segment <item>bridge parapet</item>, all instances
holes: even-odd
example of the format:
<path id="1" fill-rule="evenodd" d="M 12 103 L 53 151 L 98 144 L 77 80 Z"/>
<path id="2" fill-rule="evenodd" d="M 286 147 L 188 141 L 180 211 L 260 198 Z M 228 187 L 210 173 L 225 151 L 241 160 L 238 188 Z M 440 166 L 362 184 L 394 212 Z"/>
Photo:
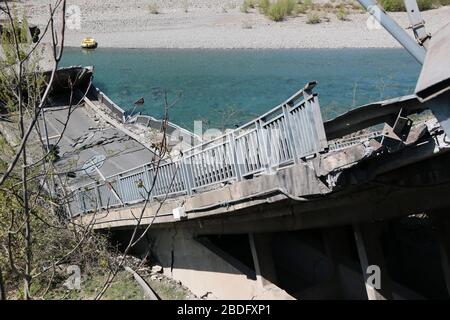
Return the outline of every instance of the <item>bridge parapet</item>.
<path id="1" fill-rule="evenodd" d="M 215 186 L 251 178 L 255 175 L 304 160 L 325 151 L 328 147 L 317 94 L 311 92 L 317 82 L 310 82 L 286 101 L 250 122 L 217 138 L 198 145 L 186 151 L 176 160 L 166 160 L 158 166 L 153 162 L 109 177 L 102 182 L 97 181 L 74 190 L 70 205 L 72 214 L 77 215 L 96 210 L 125 205 L 133 204 L 160 197 L 179 195 L 190 195 Z"/>

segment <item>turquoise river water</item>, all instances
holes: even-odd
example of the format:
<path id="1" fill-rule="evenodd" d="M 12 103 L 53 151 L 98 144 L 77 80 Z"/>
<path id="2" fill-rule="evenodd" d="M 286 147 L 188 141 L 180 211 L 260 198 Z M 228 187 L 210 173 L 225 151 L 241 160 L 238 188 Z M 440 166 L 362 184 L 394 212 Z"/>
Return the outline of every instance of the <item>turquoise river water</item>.
<path id="1" fill-rule="evenodd" d="M 354 107 L 373 101 L 408 94 L 413 91 L 421 68 L 403 49 L 299 49 L 277 50 L 215 50 L 153 49 L 99 49 L 87 52 L 76 48 L 66 48 L 62 65 L 91 65 L 95 67 L 94 84 L 126 110 L 133 109 L 133 102 L 141 97 L 145 97 L 145 104 L 136 110 L 159 118 L 162 114 L 163 106 L 161 96 L 156 93 L 163 89 L 169 91 L 169 100 L 174 99 L 175 95 L 182 93 L 181 99 L 169 112 L 170 121 L 192 129 L 194 120 L 204 120 L 212 126 L 232 126 L 241 124 L 255 116 L 275 106 L 303 87 L 306 82 L 317 79 L 318 85 L 315 90 L 319 95 L 323 117 L 328 119 Z"/>

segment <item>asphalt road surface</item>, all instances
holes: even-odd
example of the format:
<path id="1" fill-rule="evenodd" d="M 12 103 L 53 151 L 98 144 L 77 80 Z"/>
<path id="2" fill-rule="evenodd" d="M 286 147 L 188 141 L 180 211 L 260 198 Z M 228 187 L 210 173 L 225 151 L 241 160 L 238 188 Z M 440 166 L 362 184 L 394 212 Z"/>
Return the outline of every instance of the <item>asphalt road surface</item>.
<path id="1" fill-rule="evenodd" d="M 102 121 L 90 110 L 82 106 L 72 109 L 68 121 L 69 108 L 64 106 L 45 109 L 45 121 L 40 120 L 41 131 L 45 142 L 46 137 L 44 124 L 46 124 L 50 145 L 58 143 L 60 159 L 55 163 L 62 179 L 72 188 L 79 187 L 95 180 L 102 180 L 101 175 L 107 177 L 123 171 L 137 167 L 152 161 L 153 153 L 137 142 L 117 129 Z M 92 167 L 96 160 L 98 170 Z M 99 161 L 102 157 L 105 161 Z"/>

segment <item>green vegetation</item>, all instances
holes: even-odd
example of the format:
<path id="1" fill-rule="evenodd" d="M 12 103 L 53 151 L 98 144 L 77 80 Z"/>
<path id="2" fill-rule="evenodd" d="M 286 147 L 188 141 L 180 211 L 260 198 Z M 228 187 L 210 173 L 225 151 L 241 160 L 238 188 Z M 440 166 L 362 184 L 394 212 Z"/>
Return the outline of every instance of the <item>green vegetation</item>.
<path id="1" fill-rule="evenodd" d="M 403 0 L 380 0 L 379 3 L 386 11 L 392 12 L 405 11 L 405 8 Z"/>
<path id="2" fill-rule="evenodd" d="M 259 7 L 259 12 L 265 15 L 269 18 L 274 21 L 282 21 L 287 16 L 291 16 L 298 2 L 294 0 L 278 0 L 272 3 L 270 0 L 260 0 L 257 2 L 254 0 L 244 0 L 240 8 L 240 12 L 248 13 L 249 9 Z"/>
<path id="3" fill-rule="evenodd" d="M 393 12 L 401 12 L 406 11 L 405 6 L 403 0 L 380 0 L 379 3 L 386 11 Z M 428 10 L 442 6 L 448 5 L 450 4 L 450 0 L 418 0 L 417 2 L 419 9 L 423 11 Z"/>
<path id="4" fill-rule="evenodd" d="M 307 15 L 307 19 L 306 23 L 309 24 L 317 24 L 321 22 L 321 19 L 318 14 L 314 13 L 310 13 Z"/>
<path id="5" fill-rule="evenodd" d="M 267 16 L 274 21 L 282 21 L 286 16 L 290 16 L 291 15 L 296 4 L 296 2 L 292 0 L 278 0 L 278 1 L 270 6 Z"/>
<path id="6" fill-rule="evenodd" d="M 341 5 L 336 13 L 336 18 L 337 16 L 338 20 L 344 21 L 348 20 L 347 15 L 348 17 L 348 13 L 347 11 L 343 5 Z"/>
<path id="7" fill-rule="evenodd" d="M 44 295 L 43 299 L 56 300 L 91 300 L 95 298 L 99 290 L 107 279 L 107 275 L 99 271 L 97 274 L 92 274 L 82 277 L 81 285 L 79 290 L 70 290 L 63 286 L 61 280 L 49 291 Z M 119 271 L 112 284 L 107 290 L 101 300 L 145 300 L 146 298 L 142 289 L 131 274 L 125 271 Z M 144 278 L 149 285 L 162 300 L 185 300 L 192 296 L 189 290 L 175 281 L 159 275 L 158 279 L 153 279 L 149 276 Z"/>
<path id="8" fill-rule="evenodd" d="M 66 199 L 61 195 L 52 198 L 42 187 L 43 182 L 50 177 L 52 169 L 50 165 L 57 156 L 57 148 L 52 148 L 51 153 L 45 160 L 46 167 L 43 171 L 42 162 L 31 162 L 30 158 L 20 157 L 10 174 L 3 182 L 0 189 L 0 268 L 7 292 L 7 298 L 41 298 L 53 288 L 53 284 L 68 277 L 66 273 L 68 265 L 77 265 L 85 275 L 108 268 L 110 255 L 108 244 L 105 237 L 92 233 L 91 229 L 86 229 L 69 224 L 65 219 L 64 207 Z M 42 92 L 45 87 L 44 76 L 38 72 L 40 54 L 30 53 L 32 45 L 25 13 L 20 21 L 16 12 L 12 12 L 12 23 L 7 22 L 3 24 L 1 44 L 3 53 L 0 57 L 0 100 L 1 112 L 9 112 L 9 119 L 16 125 L 27 123 L 32 115 L 36 114 L 42 98 Z M 0 172 L 5 173 L 16 152 L 4 138 L 0 135 L 0 145 L 2 152 L 0 163 Z M 30 138 L 24 148 L 30 156 L 33 152 L 32 145 L 39 145 Z M 25 203 L 23 194 L 27 195 Z M 26 159 L 26 166 L 22 165 Z"/>
<path id="9" fill-rule="evenodd" d="M 32 268 L 32 275 L 33 279 L 31 289 L 32 297 L 41 297 L 51 290 L 55 284 L 62 282 L 68 277 L 65 268 L 58 272 L 63 266 L 74 265 L 79 266 L 83 274 L 89 275 L 108 268 L 109 254 L 106 238 L 99 235 L 89 235 L 82 240 L 82 245 L 77 246 L 83 237 L 83 232 L 79 230 L 71 230 L 55 216 L 49 213 L 51 209 L 46 196 L 40 196 L 34 192 L 30 192 L 31 203 L 39 203 L 31 208 L 31 227 L 33 231 L 32 246 L 33 253 Z M 9 249 L 14 260 L 14 266 L 22 268 L 26 261 L 26 254 L 23 249 L 21 233 L 12 235 L 9 230 L 18 230 L 24 222 L 19 188 L 16 183 L 18 177 L 15 173 L 11 178 L 7 180 L 4 186 L 6 190 L 0 191 L 0 247 Z M 18 299 L 23 298 L 23 292 L 20 283 L 20 276 L 12 266 L 6 251 L 0 250 L 0 265 L 9 295 Z M 5 163 L 1 161 L 2 172 L 5 168 Z M 32 190 L 37 190 L 39 186 L 30 186 Z M 71 250 L 75 250 L 71 254 L 67 255 Z"/>
<path id="10" fill-rule="evenodd" d="M 32 44 L 32 39 L 29 38 L 29 29 L 26 14 L 23 14 L 20 23 L 19 21 L 18 14 L 14 11 L 13 28 L 8 24 L 3 25 L 3 29 L 1 37 L 1 47 L 3 54 L 0 58 L 0 112 L 13 112 L 17 111 L 16 97 L 11 89 L 19 86 L 14 75 L 14 70 L 9 67 L 16 63 L 16 51 L 15 40 L 19 45 L 19 55 L 20 59 L 24 59 Z M 28 62 L 24 68 L 23 77 L 21 82 L 21 86 L 24 96 L 30 101 L 35 101 L 39 99 L 38 95 L 40 93 L 44 83 L 44 77 L 36 75 L 35 71 L 38 65 L 39 55 L 36 53 L 29 57 Z"/>
<path id="11" fill-rule="evenodd" d="M 349 13 L 364 13 L 365 11 L 361 5 L 356 1 L 338 1 L 334 0 L 324 3 L 315 3 L 311 0 L 245 0 L 241 7 L 241 12 L 248 12 L 249 8 L 253 8 L 257 7 L 260 13 L 265 15 L 270 19 L 274 21 L 282 21 L 288 16 L 296 16 L 302 14 L 308 14 L 307 19 L 307 23 L 319 23 L 322 19 L 327 20 L 324 15 L 319 15 L 319 13 L 331 13 L 335 14 L 337 19 L 343 21 L 347 21 Z M 418 5 L 420 10 L 427 10 L 450 4 L 450 0 L 418 0 Z M 379 3 L 386 11 L 405 11 L 403 0 L 380 0 Z"/>
<path id="12" fill-rule="evenodd" d="M 255 8 L 255 1 L 253 0 L 244 0 L 240 8 L 240 11 L 244 13 L 248 13 L 248 10 L 251 8 Z"/>
<path id="13" fill-rule="evenodd" d="M 271 4 L 269 0 L 260 0 L 258 5 L 260 13 L 265 14 L 267 14 Z"/>
<path id="14" fill-rule="evenodd" d="M 441 4 L 440 0 L 417 0 L 417 2 L 419 9 L 423 11 L 428 10 L 439 7 Z"/>
<path id="15" fill-rule="evenodd" d="M 314 3 L 313 0 L 244 0 L 240 8 L 242 12 L 248 13 L 250 9 L 257 7 L 260 13 L 265 15 L 270 19 L 274 21 L 282 21 L 288 16 L 296 16 L 302 14 L 309 14 L 310 18 L 308 23 L 318 23 L 317 12 L 334 13 L 339 21 L 347 21 L 349 13 L 360 12 L 365 12 L 362 6 L 356 1 L 338 1 L 334 0 L 324 3 Z M 418 0 L 418 5 L 420 10 L 427 10 L 450 4 L 450 0 Z M 380 0 L 379 3 L 386 11 L 405 11 L 403 0 Z"/>
<path id="16" fill-rule="evenodd" d="M 74 289 L 70 290 L 63 286 L 61 282 L 55 285 L 55 287 L 44 296 L 44 299 L 53 300 L 90 300 L 94 299 L 98 292 L 107 279 L 107 274 L 99 273 L 82 277 L 80 289 Z M 131 274 L 125 271 L 119 271 L 112 285 L 107 290 L 102 298 L 104 300 L 144 300 L 145 298 L 142 290 Z"/>
<path id="17" fill-rule="evenodd" d="M 301 3 L 302 4 L 298 4 L 295 8 L 294 11 L 295 15 L 304 14 L 306 14 L 308 10 L 308 8 L 305 4 Z"/>
<path id="18" fill-rule="evenodd" d="M 352 2 L 347 3 L 336 3 L 335 5 L 333 0 L 332 3 L 317 4 L 310 0 L 277 0 L 276 2 L 272 2 L 269 0 L 260 0 L 258 3 L 259 11 L 274 21 L 282 21 L 288 16 L 296 16 L 302 14 L 309 14 L 309 23 L 319 23 L 321 19 L 317 12 L 331 12 L 335 13 L 338 19 L 344 21 L 348 19 L 349 10 L 360 10 L 360 6 Z M 328 18 L 323 17 L 326 21 Z"/>
<path id="19" fill-rule="evenodd" d="M 271 5 L 268 10 L 267 15 L 271 20 L 276 21 L 281 21 L 285 18 L 286 14 L 286 12 L 282 5 L 278 3 Z"/>
<path id="20" fill-rule="evenodd" d="M 185 300 L 191 296 L 191 294 L 189 290 L 172 280 L 165 278 L 161 280 L 153 280 L 148 277 L 145 279 L 150 286 L 162 300 Z"/>
<path id="21" fill-rule="evenodd" d="M 302 4 L 308 7 L 314 6 L 313 5 L 313 1 L 311 0 L 305 0 L 301 1 Z"/>

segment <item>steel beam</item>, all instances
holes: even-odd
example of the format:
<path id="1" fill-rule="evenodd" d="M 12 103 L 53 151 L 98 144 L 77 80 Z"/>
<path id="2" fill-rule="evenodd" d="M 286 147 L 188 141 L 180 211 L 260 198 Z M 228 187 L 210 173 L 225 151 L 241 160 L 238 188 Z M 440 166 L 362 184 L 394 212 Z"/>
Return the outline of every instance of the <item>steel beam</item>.
<path id="1" fill-rule="evenodd" d="M 421 14 L 416 0 L 404 0 L 405 7 L 408 14 L 409 20 L 411 24 L 411 28 L 413 31 L 416 39 L 419 44 L 426 48 L 428 40 L 432 37 L 427 33 L 425 27 L 425 23 L 423 19 Z"/>
<path id="2" fill-rule="evenodd" d="M 403 46 L 420 64 L 424 63 L 426 50 L 415 41 L 383 10 L 378 6 L 374 0 L 357 0 L 381 25 Z"/>

